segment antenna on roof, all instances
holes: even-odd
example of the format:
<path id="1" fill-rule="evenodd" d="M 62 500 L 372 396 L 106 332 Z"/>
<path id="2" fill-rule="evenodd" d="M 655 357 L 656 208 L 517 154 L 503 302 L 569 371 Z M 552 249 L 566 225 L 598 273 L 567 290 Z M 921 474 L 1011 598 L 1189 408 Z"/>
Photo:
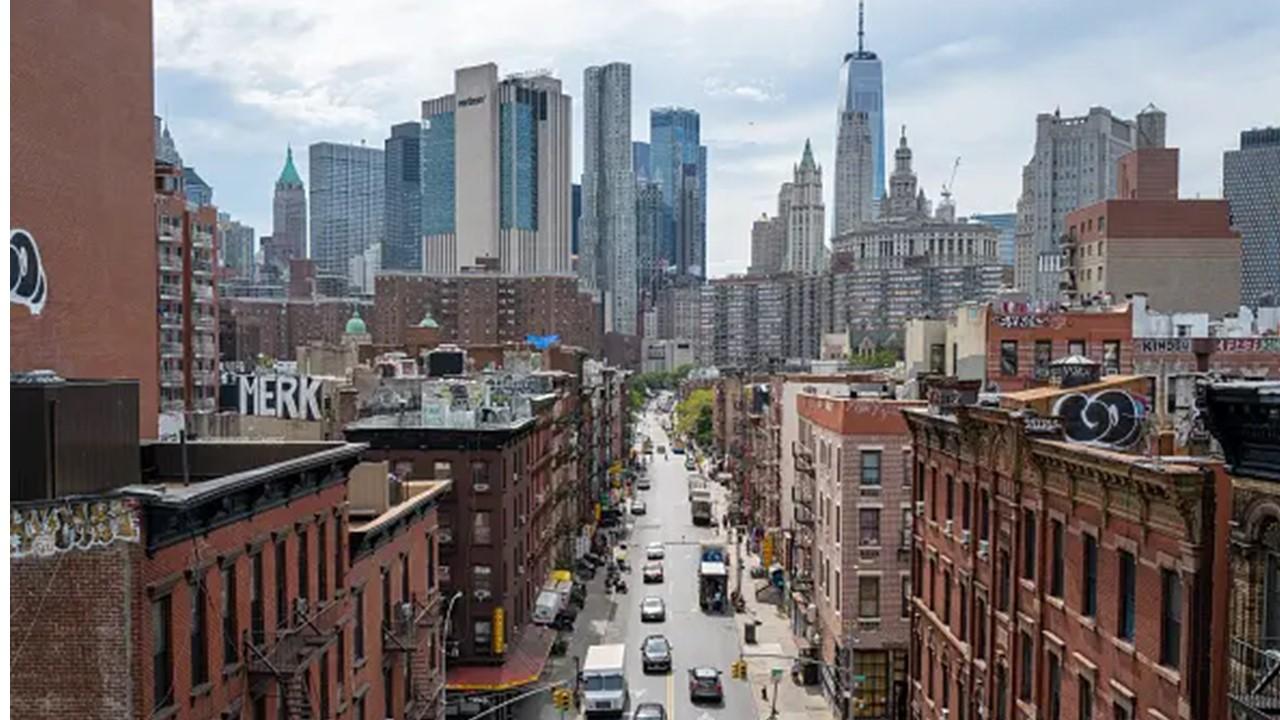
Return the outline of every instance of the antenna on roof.
<path id="1" fill-rule="evenodd" d="M 858 52 L 860 56 L 863 52 L 864 48 L 864 5 L 863 0 L 859 0 L 858 11 Z"/>

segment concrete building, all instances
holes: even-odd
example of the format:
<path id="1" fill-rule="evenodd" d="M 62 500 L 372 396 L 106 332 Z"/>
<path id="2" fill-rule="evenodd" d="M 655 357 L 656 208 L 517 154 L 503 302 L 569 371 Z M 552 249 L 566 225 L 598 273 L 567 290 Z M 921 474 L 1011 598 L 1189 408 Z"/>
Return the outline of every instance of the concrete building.
<path id="1" fill-rule="evenodd" d="M 782 272 L 786 241 L 786 221 L 779 217 L 770 217 L 764 213 L 760 218 L 753 223 L 751 237 L 751 262 L 748 269 L 748 275 L 764 275 Z"/>
<path id="2" fill-rule="evenodd" d="M 1224 151 L 1223 162 L 1224 196 L 1231 208 L 1232 225 L 1242 236 L 1242 272 L 1241 287 L 1242 303 L 1249 305 L 1274 305 L 1280 302 L 1280 126 L 1241 131 L 1239 149 Z M 1270 301 L 1263 299 L 1269 294 Z"/>
<path id="3" fill-rule="evenodd" d="M 826 239 L 825 209 L 822 192 L 822 169 L 814 161 L 810 144 L 807 139 L 800 163 L 792 168 L 794 179 L 790 186 L 790 198 L 787 204 L 785 253 L 783 259 L 783 271 L 797 273 L 818 273 L 826 267 Z"/>
<path id="4" fill-rule="evenodd" d="M 845 54 L 840 73 L 838 116 L 842 119 L 847 112 L 860 112 L 866 115 L 871 142 L 873 207 L 877 213 L 886 188 L 886 153 L 884 125 L 884 96 L 882 64 L 876 53 L 864 48 L 863 6 L 859 2 L 858 48 L 856 52 Z"/>
<path id="5" fill-rule="evenodd" d="M 351 257 L 348 262 L 347 284 L 350 292 L 356 294 L 369 296 L 374 294 L 377 274 L 383 270 L 384 256 L 384 245 L 379 243 L 371 245 L 360 253 Z"/>
<path id="6" fill-rule="evenodd" d="M 676 276 L 692 275 L 701 279 L 706 279 L 706 235 L 707 151 L 700 141 L 700 117 L 696 110 L 670 107 L 653 109 L 650 113 L 650 141 L 648 145 L 649 179 L 661 188 L 663 208 L 663 237 L 659 252 L 663 267 L 674 266 Z"/>
<path id="7" fill-rule="evenodd" d="M 139 0 L 88 6 L 64 2 L 19 4 L 11 8 L 11 216 L 11 267 L 22 272 L 11 273 L 10 362 L 12 372 L 51 369 L 65 377 L 136 378 L 141 392 L 137 426 L 143 437 L 156 437 L 159 406 L 155 199 L 155 132 L 151 3 Z"/>
<path id="8" fill-rule="evenodd" d="M 323 273 L 346 275 L 350 258 L 360 254 L 371 245 L 382 242 L 386 209 L 384 199 L 386 177 L 384 150 L 375 148 L 327 142 L 313 143 L 309 149 L 311 248 L 310 257 Z"/>
<path id="9" fill-rule="evenodd" d="M 422 149 L 423 129 L 420 120 L 392 125 L 390 136 L 384 141 L 384 218 L 383 237 L 376 240 L 382 245 L 382 267 L 389 270 L 410 271 L 421 271 L 423 242 L 422 221 Z"/>
<path id="10" fill-rule="evenodd" d="M 1123 376 L 1107 381 L 1023 391 L 1002 397 L 999 408 L 974 406 L 961 388 L 943 389 L 928 409 L 906 409 L 914 447 L 913 597 L 910 705 L 912 716 L 930 720 L 951 717 L 1225 717 L 1228 644 L 1228 539 L 1230 532 L 1230 479 L 1219 461 L 1188 457 L 1155 461 L 1143 454 L 1138 409 L 1147 381 Z M 1083 420 L 1087 405 L 1072 398 L 1099 398 L 1103 392 L 1115 406 L 1104 424 Z"/>
<path id="11" fill-rule="evenodd" d="M 1017 213 L 986 213 L 982 214 L 971 214 L 968 218 L 972 221 L 984 223 L 996 229 L 998 233 L 998 257 L 1000 264 L 1011 267 L 1015 265 L 1015 239 L 1017 223 Z"/>
<path id="12" fill-rule="evenodd" d="M 1038 114 L 1036 120 L 1036 139 L 1032 158 L 1024 168 L 1021 198 L 1018 205 L 1019 221 L 1016 256 L 1018 288 L 1031 294 L 1034 299 L 1052 299 L 1058 295 L 1062 263 L 1060 240 L 1067 230 L 1066 215 L 1074 210 L 1118 195 L 1118 159 L 1139 145 L 1134 123 L 1116 117 L 1106 108 L 1092 107 L 1086 116 L 1063 118 L 1059 112 Z"/>
<path id="13" fill-rule="evenodd" d="M 642 372 L 646 373 L 657 372 L 673 372 L 685 366 L 695 365 L 694 342 L 688 339 L 646 339 L 644 341 L 642 364 Z"/>
<path id="14" fill-rule="evenodd" d="M 637 195 L 631 134 L 631 66 L 625 63 L 611 63 L 607 65 L 588 67 L 584 72 L 584 134 L 583 213 L 581 222 L 582 246 L 579 255 L 579 273 L 585 285 L 600 292 L 604 308 L 605 331 L 629 335 L 638 335 Z"/>
<path id="15" fill-rule="evenodd" d="M 666 285 L 658 291 L 656 304 L 656 339 L 677 339 L 688 340 L 695 339 L 699 336 L 701 324 L 701 305 L 705 287 L 695 281 L 685 280 Z"/>
<path id="16" fill-rule="evenodd" d="M 155 210 L 159 347 L 157 361 L 160 375 L 159 432 L 161 438 L 175 437 L 184 427 L 184 416 L 189 413 L 212 413 L 216 408 L 219 381 L 218 316 L 218 297 L 216 286 L 218 213 L 214 206 L 196 206 L 184 196 L 182 168 L 157 161 L 155 179 Z"/>
<path id="17" fill-rule="evenodd" d="M 265 249 L 264 265 L 274 270 L 273 275 L 283 277 L 287 274 L 291 260 L 307 258 L 307 198 L 304 184 L 293 162 L 291 146 L 287 150 L 285 163 L 275 186 L 273 201 L 273 224 L 270 244 Z"/>
<path id="18" fill-rule="evenodd" d="M 918 178 L 912 166 L 913 153 L 908 144 L 905 125 L 903 126 L 899 144 L 894 154 L 894 169 L 889 181 L 889 193 L 881 200 L 880 217 L 886 221 L 915 219 L 931 216 L 931 208 L 923 189 L 919 187 Z"/>
<path id="19" fill-rule="evenodd" d="M 667 268 L 661 250 L 663 222 L 662 189 L 656 182 L 638 180 L 636 196 L 637 287 L 641 311 L 651 310 L 663 285 L 663 277 Z"/>
<path id="20" fill-rule="evenodd" d="M 219 266 L 224 272 L 223 278 L 251 281 L 255 278 L 255 255 L 256 233 L 254 228 L 234 219 L 227 213 L 221 211 L 218 215 L 218 233 L 220 241 L 218 256 Z"/>
<path id="21" fill-rule="evenodd" d="M 861 224 L 875 219 L 878 200 L 874 179 L 876 168 L 870 116 L 865 112 L 846 110 L 839 113 L 835 173 L 833 235 L 839 235 L 853 231 Z M 882 159 L 879 171 L 884 172 Z"/>
<path id="22" fill-rule="evenodd" d="M 541 74 L 513 75 L 499 81 L 497 65 L 491 63 L 455 70 L 455 93 L 423 102 L 422 178 L 425 271 L 432 274 L 451 274 L 495 260 L 501 272 L 509 274 L 569 274 L 572 227 L 571 158 L 572 100 L 562 92 L 560 80 Z"/>
<path id="23" fill-rule="evenodd" d="M 816 607 L 816 650 L 825 664 L 822 680 L 823 692 L 840 717 L 894 718 L 905 712 L 911 615 L 912 479 L 911 437 L 901 410 L 922 404 L 875 398 L 839 398 L 803 393 L 796 399 L 800 439 L 794 450 L 801 476 L 808 474 L 813 481 L 797 483 L 796 499 L 803 511 L 812 511 L 814 539 L 811 572 L 815 580 L 811 607 Z M 863 678 L 854 686 L 851 676 Z"/>

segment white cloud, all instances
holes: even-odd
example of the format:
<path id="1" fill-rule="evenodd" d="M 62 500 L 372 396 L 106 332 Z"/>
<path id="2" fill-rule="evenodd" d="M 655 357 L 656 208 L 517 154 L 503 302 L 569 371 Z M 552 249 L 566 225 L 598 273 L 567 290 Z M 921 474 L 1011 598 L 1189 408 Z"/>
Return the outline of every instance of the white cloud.
<path id="1" fill-rule="evenodd" d="M 708 96 L 719 98 L 731 98 L 763 103 L 777 102 L 785 99 L 785 95 L 775 90 L 771 83 L 765 82 L 741 81 L 733 81 L 711 75 L 704 82 L 704 89 Z"/>

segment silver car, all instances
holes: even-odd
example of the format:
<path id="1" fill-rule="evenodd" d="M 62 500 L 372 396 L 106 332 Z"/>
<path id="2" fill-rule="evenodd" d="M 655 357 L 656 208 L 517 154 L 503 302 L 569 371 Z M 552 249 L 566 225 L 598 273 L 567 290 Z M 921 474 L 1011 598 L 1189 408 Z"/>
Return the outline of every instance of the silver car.
<path id="1" fill-rule="evenodd" d="M 645 598 L 642 602 L 641 607 L 641 618 L 642 622 L 661 622 L 665 621 L 665 602 L 659 597 L 650 596 Z"/>

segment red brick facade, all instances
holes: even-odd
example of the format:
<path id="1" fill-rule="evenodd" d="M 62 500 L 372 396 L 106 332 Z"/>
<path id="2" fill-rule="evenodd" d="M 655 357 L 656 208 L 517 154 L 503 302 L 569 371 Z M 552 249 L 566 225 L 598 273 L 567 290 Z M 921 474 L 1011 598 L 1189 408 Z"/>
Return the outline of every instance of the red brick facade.
<path id="1" fill-rule="evenodd" d="M 1133 366 L 1133 352 L 1131 311 L 1127 307 L 1118 310 L 1033 312 L 993 305 L 987 310 L 986 375 L 989 384 L 993 384 L 1003 391 L 1017 390 L 1045 383 L 1048 379 L 1048 363 L 1072 354 L 1081 354 L 1099 363 L 1103 374 L 1131 374 Z M 1009 357 L 1017 358 L 1010 366 Z"/>

